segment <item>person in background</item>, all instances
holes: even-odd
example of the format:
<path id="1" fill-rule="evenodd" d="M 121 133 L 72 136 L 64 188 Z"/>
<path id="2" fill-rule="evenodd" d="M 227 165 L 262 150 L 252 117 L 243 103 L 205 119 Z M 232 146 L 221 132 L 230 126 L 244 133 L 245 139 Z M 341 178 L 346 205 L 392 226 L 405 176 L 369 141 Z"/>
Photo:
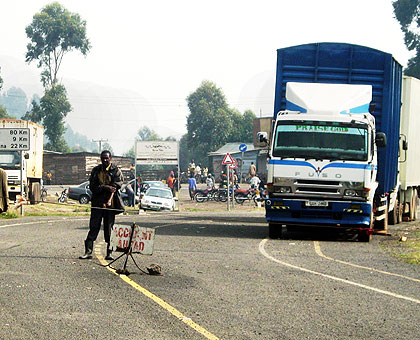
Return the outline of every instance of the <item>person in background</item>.
<path id="1" fill-rule="evenodd" d="M 47 177 L 46 182 L 47 185 L 51 185 L 52 174 L 51 171 L 47 171 L 46 176 Z"/>
<path id="2" fill-rule="evenodd" d="M 214 182 L 210 174 L 207 176 L 206 183 L 208 189 L 213 189 L 214 185 Z"/>
<path id="3" fill-rule="evenodd" d="M 196 190 L 197 186 L 196 181 L 192 172 L 190 175 L 190 178 L 188 179 L 189 193 L 191 200 L 195 199 L 194 198 L 194 194 Z"/>
<path id="4" fill-rule="evenodd" d="M 174 197 L 175 195 L 175 190 L 174 186 L 175 180 L 174 172 L 172 170 L 168 178 L 167 183 L 168 186 L 171 190 Z"/>
<path id="5" fill-rule="evenodd" d="M 252 161 L 251 164 L 249 168 L 248 175 L 249 178 L 251 178 L 255 176 L 256 174 L 256 167 Z"/>
<path id="6" fill-rule="evenodd" d="M 228 181 L 226 173 L 223 171 L 221 171 L 221 179 L 220 188 L 227 188 L 228 184 Z"/>
<path id="7" fill-rule="evenodd" d="M 105 243 L 107 243 L 106 260 L 113 260 L 112 255 L 112 251 L 110 247 L 110 239 L 111 231 L 115 221 L 115 215 L 124 212 L 124 207 L 119 192 L 123 182 L 123 176 L 120 170 L 115 164 L 111 163 L 112 159 L 110 151 L 104 150 L 101 154 L 101 164 L 94 167 L 91 172 L 89 180 L 89 185 L 92 192 L 91 205 L 91 213 L 89 225 L 89 231 L 85 243 L 85 254 L 79 257 L 79 259 L 92 259 L 93 245 L 99 233 L 102 221 L 103 219 Z"/>
<path id="8" fill-rule="evenodd" d="M 250 183 L 250 187 L 253 188 L 257 189 L 258 188 L 261 181 L 257 175 L 256 175 L 252 177 Z"/>

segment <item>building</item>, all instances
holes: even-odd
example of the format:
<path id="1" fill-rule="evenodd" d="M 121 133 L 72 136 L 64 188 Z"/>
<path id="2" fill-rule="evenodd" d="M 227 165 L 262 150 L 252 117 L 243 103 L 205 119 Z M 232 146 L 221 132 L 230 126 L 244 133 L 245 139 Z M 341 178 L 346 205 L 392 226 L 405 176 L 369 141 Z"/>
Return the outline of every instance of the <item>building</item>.
<path id="1" fill-rule="evenodd" d="M 236 170 L 239 178 L 241 178 L 241 182 L 244 182 L 247 177 L 249 168 L 252 162 L 257 166 L 257 173 L 261 178 L 265 179 L 267 174 L 267 149 L 265 148 L 256 147 L 251 143 L 228 143 L 216 151 L 208 153 L 212 171 L 215 175 L 216 181 L 220 180 L 221 170 L 226 171 L 226 166 L 221 163 L 228 152 L 238 163 Z M 246 152 L 241 152 L 238 147 L 242 144 L 246 144 L 247 148 Z"/>
<path id="2" fill-rule="evenodd" d="M 46 174 L 49 170 L 52 174 L 51 183 L 53 185 L 73 185 L 82 183 L 88 180 L 90 173 L 94 166 L 100 164 L 100 154 L 87 152 L 69 153 L 62 153 L 50 151 L 44 151 L 43 158 L 44 167 L 43 176 L 44 183 L 46 183 Z M 130 167 L 134 159 L 127 157 L 113 156 L 112 162 L 120 168 L 126 181 L 131 177 Z"/>

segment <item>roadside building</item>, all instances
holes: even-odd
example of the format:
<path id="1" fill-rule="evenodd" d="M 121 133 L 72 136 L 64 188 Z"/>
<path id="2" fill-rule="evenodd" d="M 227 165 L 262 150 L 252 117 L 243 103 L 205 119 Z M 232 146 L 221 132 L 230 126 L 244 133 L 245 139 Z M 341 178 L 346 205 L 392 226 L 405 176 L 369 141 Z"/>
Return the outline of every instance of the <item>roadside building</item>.
<path id="1" fill-rule="evenodd" d="M 52 174 L 51 179 L 51 185 L 69 185 L 82 183 L 88 180 L 92 168 L 100 163 L 100 154 L 98 153 L 83 152 L 73 153 L 62 153 L 50 151 L 44 151 L 43 159 L 44 168 L 43 175 L 44 184 L 47 179 L 46 175 L 49 170 Z M 113 163 L 117 165 L 121 170 L 126 180 L 130 179 L 130 167 L 133 162 L 133 159 L 128 157 L 113 156 Z"/>

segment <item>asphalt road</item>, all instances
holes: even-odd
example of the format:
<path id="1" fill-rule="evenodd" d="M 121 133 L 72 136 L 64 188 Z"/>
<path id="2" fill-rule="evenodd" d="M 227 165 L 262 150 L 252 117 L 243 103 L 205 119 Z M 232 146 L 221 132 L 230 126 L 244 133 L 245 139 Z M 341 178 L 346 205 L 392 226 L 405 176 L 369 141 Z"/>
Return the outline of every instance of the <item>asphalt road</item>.
<path id="1" fill-rule="evenodd" d="M 0 339 L 122 339 L 150 340 L 219 339 L 358 339 L 418 340 L 420 336 L 420 267 L 401 262 L 384 251 L 379 243 L 382 236 L 375 236 L 372 243 L 360 243 L 345 235 L 314 231 L 299 233 L 287 231 L 283 240 L 268 240 L 263 210 L 229 212 L 153 213 L 117 217 L 118 224 L 136 223 L 156 228 L 153 256 L 133 255 L 142 270 L 152 263 L 161 265 L 163 276 L 145 275 L 128 259 L 129 276 L 119 275 L 101 266 L 105 248 L 102 231 L 95 245 L 96 254 L 93 260 L 79 260 L 88 228 L 88 218 L 42 217 L 0 221 Z M 120 259 L 114 266 L 120 268 L 124 265 Z"/>

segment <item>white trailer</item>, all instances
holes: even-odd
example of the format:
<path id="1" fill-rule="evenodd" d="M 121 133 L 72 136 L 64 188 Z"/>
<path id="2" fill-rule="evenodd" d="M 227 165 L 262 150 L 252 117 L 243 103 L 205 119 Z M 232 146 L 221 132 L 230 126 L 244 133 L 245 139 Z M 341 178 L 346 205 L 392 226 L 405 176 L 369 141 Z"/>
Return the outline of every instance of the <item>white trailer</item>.
<path id="1" fill-rule="evenodd" d="M 31 121 L 12 119 L 0 119 L 0 128 L 15 129 L 29 129 L 29 150 L 25 151 L 0 151 L 0 167 L 6 170 L 9 190 L 9 199 L 15 200 L 17 195 L 22 194 L 21 185 L 21 165 L 23 161 L 23 175 L 24 193 L 32 203 L 39 202 L 41 197 L 41 182 L 43 171 L 43 151 L 44 127 Z"/>
<path id="2" fill-rule="evenodd" d="M 401 214 L 406 214 L 411 221 L 417 219 L 417 206 L 418 188 L 420 185 L 420 140 L 419 135 L 420 119 L 420 98 L 418 94 L 420 93 L 420 80 L 416 78 L 404 76 L 402 86 L 402 102 L 401 113 L 400 136 L 401 134 L 399 172 L 400 186 L 397 199 L 398 204 L 396 204 L 394 210 L 390 212 L 390 222 L 393 223 L 396 216 L 398 222 L 401 218 Z"/>

